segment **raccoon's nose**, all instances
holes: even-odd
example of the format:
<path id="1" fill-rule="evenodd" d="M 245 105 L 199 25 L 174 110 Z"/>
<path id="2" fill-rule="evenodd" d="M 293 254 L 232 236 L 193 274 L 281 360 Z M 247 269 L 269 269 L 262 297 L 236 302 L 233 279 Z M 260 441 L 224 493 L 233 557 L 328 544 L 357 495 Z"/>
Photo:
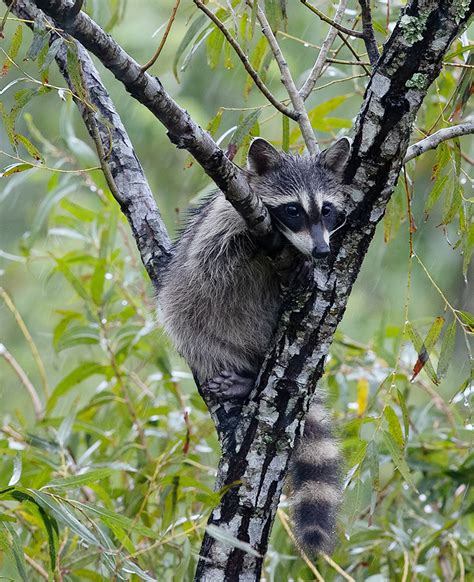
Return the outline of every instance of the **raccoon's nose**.
<path id="1" fill-rule="evenodd" d="M 328 256 L 330 252 L 329 246 L 327 245 L 326 245 L 322 247 L 317 247 L 313 248 L 312 255 L 315 258 L 319 259 L 324 258 Z"/>

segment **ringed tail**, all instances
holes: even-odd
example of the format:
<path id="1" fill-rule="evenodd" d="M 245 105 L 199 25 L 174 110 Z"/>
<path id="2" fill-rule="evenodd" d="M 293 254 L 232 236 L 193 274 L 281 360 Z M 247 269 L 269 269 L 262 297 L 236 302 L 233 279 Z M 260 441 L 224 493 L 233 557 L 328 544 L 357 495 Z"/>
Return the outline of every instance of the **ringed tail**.
<path id="1" fill-rule="evenodd" d="M 316 400 L 312 405 L 307 415 L 303 436 L 293 456 L 290 471 L 293 493 L 293 516 L 296 538 L 304 551 L 310 555 L 321 553 L 331 554 L 335 546 L 337 516 L 342 497 L 341 473 L 342 461 L 337 441 L 332 435 L 330 418 L 321 401 Z"/>

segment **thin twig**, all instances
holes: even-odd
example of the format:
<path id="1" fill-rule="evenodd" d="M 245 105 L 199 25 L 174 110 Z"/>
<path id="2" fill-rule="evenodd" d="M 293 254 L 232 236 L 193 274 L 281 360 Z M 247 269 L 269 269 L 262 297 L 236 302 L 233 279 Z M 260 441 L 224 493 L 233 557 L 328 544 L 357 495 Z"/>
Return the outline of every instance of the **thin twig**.
<path id="1" fill-rule="evenodd" d="M 283 114 L 297 122 L 301 114 L 285 106 L 277 99 L 273 95 L 268 88 L 263 82 L 257 71 L 252 66 L 247 56 L 233 36 L 232 36 L 223 23 L 204 3 L 199 0 L 193 0 L 197 7 L 208 16 L 208 17 L 223 34 L 238 56 L 247 72 L 253 80 L 255 84 L 266 98 L 271 102 L 273 106 Z"/>
<path id="2" fill-rule="evenodd" d="M 329 61 L 327 56 L 337 35 L 336 25 L 343 17 L 347 4 L 347 0 L 340 0 L 334 17 L 334 21 L 331 21 L 331 27 L 328 32 L 314 65 L 307 79 L 301 88 L 299 92 L 304 102 L 311 93 L 319 77 L 321 76 L 325 63 Z M 311 9 L 313 7 L 302 0 L 306 7 L 307 6 Z"/>
<path id="3" fill-rule="evenodd" d="M 25 552 L 24 554 L 25 560 L 32 568 L 46 580 L 50 580 L 49 575 L 47 571 L 38 563 Z"/>
<path id="4" fill-rule="evenodd" d="M 262 33 L 266 38 L 280 70 L 282 82 L 286 89 L 295 110 L 299 115 L 298 121 L 305 144 L 310 154 L 315 154 L 319 152 L 319 148 L 302 98 L 295 84 L 284 56 L 272 30 L 264 12 L 257 4 L 257 18 L 262 28 Z M 253 6 L 252 2 L 248 0 L 248 5 Z"/>
<path id="5" fill-rule="evenodd" d="M 351 576 L 344 570 L 328 555 L 324 553 L 322 553 L 322 558 L 336 571 L 346 580 L 349 582 L 355 582 L 355 579 Z"/>
<path id="6" fill-rule="evenodd" d="M 338 32 L 338 36 L 350 51 L 356 59 L 359 63 L 360 62 L 366 73 L 369 75 L 371 74 L 369 69 L 364 65 L 363 65 L 361 60 L 359 56 L 347 39 L 343 36 L 343 34 Z"/>
<path id="7" fill-rule="evenodd" d="M 324 579 L 317 569 L 315 565 L 311 561 L 303 550 L 299 546 L 296 541 L 294 534 L 290 527 L 286 514 L 280 509 L 278 509 L 277 514 L 279 518 L 281 523 L 291 540 L 298 549 L 304 561 L 315 577 L 318 582 L 324 582 Z"/>
<path id="8" fill-rule="evenodd" d="M 7 5 L 6 11 L 0 23 L 0 39 L 4 39 L 4 30 L 8 17 L 9 14 L 15 1 L 16 0 L 12 0 L 12 2 L 8 7 Z"/>
<path id="9" fill-rule="evenodd" d="M 0 294 L 6 305 L 13 315 L 19 327 L 29 346 L 39 371 L 45 397 L 48 398 L 49 394 L 49 390 L 46 372 L 43 362 L 36 345 L 21 315 L 18 311 L 13 301 L 7 292 L 0 286 Z"/>
<path id="10" fill-rule="evenodd" d="M 372 64 L 368 61 L 353 61 L 341 59 L 332 58 L 328 58 L 327 57 L 326 62 L 333 64 L 338 64 L 356 66 L 362 66 L 364 65 L 369 66 Z"/>
<path id="11" fill-rule="evenodd" d="M 364 41 L 371 65 L 374 67 L 380 56 L 374 33 L 370 4 L 370 0 L 359 0 L 361 11 L 363 33 L 362 37 Z"/>
<path id="12" fill-rule="evenodd" d="M 155 64 L 160 55 L 167 40 L 169 34 L 177 13 L 178 7 L 179 9 L 180 0 L 176 0 L 176 1 L 169 19 L 164 33 L 160 43 L 156 51 L 150 60 L 145 64 L 141 68 L 142 71 L 145 71 Z"/>
<path id="13" fill-rule="evenodd" d="M 312 5 L 306 0 L 300 0 L 303 5 L 304 5 L 317 15 L 320 19 L 329 24 L 334 28 L 341 32 L 352 36 L 357 38 L 364 39 L 364 33 L 359 31 L 352 30 L 340 24 L 339 19 L 335 16 L 334 21 L 328 17 L 323 13 Z M 338 9 L 339 12 L 339 6 Z"/>
<path id="14" fill-rule="evenodd" d="M 43 417 L 43 406 L 39 397 L 38 393 L 25 372 L 13 356 L 8 350 L 4 344 L 0 343 L 0 356 L 4 358 L 7 363 L 11 366 L 26 389 L 31 399 L 35 415 L 36 420 L 41 420 Z"/>
<path id="15" fill-rule="evenodd" d="M 474 122 L 471 121 L 451 127 L 438 130 L 438 131 L 413 145 L 408 148 L 404 161 L 404 164 L 416 157 L 430 150 L 437 148 L 440 143 L 453 138 L 474 133 Z"/>

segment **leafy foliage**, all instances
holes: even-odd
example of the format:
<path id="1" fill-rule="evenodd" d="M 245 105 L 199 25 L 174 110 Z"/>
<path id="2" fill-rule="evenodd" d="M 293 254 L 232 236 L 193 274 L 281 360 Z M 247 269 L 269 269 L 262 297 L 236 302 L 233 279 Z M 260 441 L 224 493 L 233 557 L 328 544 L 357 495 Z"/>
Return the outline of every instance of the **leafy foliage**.
<path id="1" fill-rule="evenodd" d="M 76 128 L 70 91 L 62 86 L 51 65 L 63 39 L 49 46 L 46 26 L 37 24 L 32 35 L 9 15 L 3 43 L 2 161 L 0 203 L 11 212 L 22 209 L 25 234 L 16 229 L 7 241 L 12 252 L 0 251 L 4 309 L 0 353 L 8 398 L 3 398 L 0 442 L 0 573 L 9 579 L 106 580 L 191 580 L 207 515 L 220 496 L 211 488 L 219 451 L 211 421 L 187 371 L 156 326 L 154 301 L 125 221 L 105 185 L 91 146 Z M 288 532 L 287 500 L 282 501 L 265 567 L 267 580 L 311 580 L 316 567 L 324 580 L 467 580 L 474 575 L 472 560 L 474 523 L 471 481 L 473 476 L 470 347 L 473 319 L 455 291 L 453 269 L 440 279 L 424 265 L 425 252 L 432 259 L 449 242 L 453 250 L 448 260 L 467 278 L 474 242 L 469 154 L 460 140 L 440 145 L 435 154 L 409 163 L 385 213 L 383 235 L 389 249 L 398 249 L 393 263 L 407 278 L 394 284 L 393 299 L 405 294 L 404 305 L 397 309 L 367 307 L 377 273 L 370 263 L 348 314 L 363 303 L 371 324 L 337 332 L 324 380 L 346 458 L 346 502 L 341 517 L 340 545 L 331 559 L 320 557 L 314 565 L 301 559 Z M 302 150 L 300 128 L 268 108 L 218 29 L 198 11 L 184 7 L 178 18 L 167 71 L 184 83 L 186 75 L 202 76 L 200 88 L 218 74 L 231 91 L 203 100 L 198 88 L 192 107 L 202 99 L 209 131 L 242 163 L 251 137 L 265 131 L 283 150 Z M 329 63 L 308 112 L 322 144 L 350 129 L 364 83 L 354 64 Z M 266 42 L 255 23 L 255 11 L 240 1 L 210 5 L 248 54 L 252 66 L 274 91 L 278 76 Z M 446 67 L 428 95 L 417 122 L 421 135 L 460 121 L 467 108 L 463 91 L 466 68 Z M 309 14 L 300 6 L 290 18 L 286 2 L 271 0 L 264 3 L 270 23 L 298 72 L 298 58 L 322 38 L 304 26 Z M 161 202 L 171 225 L 176 204 L 170 193 L 182 187 L 191 195 L 208 190 L 194 165 L 175 157 L 170 167 L 186 166 L 185 179 L 170 170 Z M 108 29 L 119 25 L 126 13 L 124 1 L 88 2 L 90 14 Z M 446 59 L 462 65 L 471 47 L 457 41 Z M 43 408 L 40 418 L 32 417 L 26 380 L 39 395 Z M 380 7 L 373 13 L 378 41 L 387 38 L 386 16 Z M 73 50 L 67 57 L 79 99 L 84 99 Z M 167 164 L 145 154 L 151 172 L 159 164 L 159 179 Z M 332 56 L 349 62 L 354 57 L 341 45 Z M 149 122 L 134 112 L 136 122 L 146 139 Z M 45 310 L 41 324 L 30 315 Z M 165 20 L 173 3 L 158 12 Z M 59 101 L 61 109 L 58 128 L 54 125 Z M 383 265 L 387 278 L 393 265 Z M 361 40 L 353 46 L 363 53 Z M 46 110 L 49 123 L 41 123 Z"/>

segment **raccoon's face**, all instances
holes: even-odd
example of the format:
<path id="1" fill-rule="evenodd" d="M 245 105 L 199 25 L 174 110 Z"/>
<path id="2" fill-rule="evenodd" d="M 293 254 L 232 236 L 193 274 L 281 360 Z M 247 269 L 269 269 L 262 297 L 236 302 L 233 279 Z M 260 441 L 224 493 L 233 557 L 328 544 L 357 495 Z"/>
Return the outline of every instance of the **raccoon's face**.
<path id="1" fill-rule="evenodd" d="M 350 152 L 350 141 L 346 138 L 340 139 L 329 148 L 317 156 L 301 157 L 280 153 L 263 139 L 257 138 L 252 143 L 249 150 L 248 160 L 252 186 L 268 207 L 276 226 L 294 247 L 304 254 L 316 258 L 325 258 L 330 252 L 330 236 L 345 223 L 344 200 L 340 179 Z"/>

